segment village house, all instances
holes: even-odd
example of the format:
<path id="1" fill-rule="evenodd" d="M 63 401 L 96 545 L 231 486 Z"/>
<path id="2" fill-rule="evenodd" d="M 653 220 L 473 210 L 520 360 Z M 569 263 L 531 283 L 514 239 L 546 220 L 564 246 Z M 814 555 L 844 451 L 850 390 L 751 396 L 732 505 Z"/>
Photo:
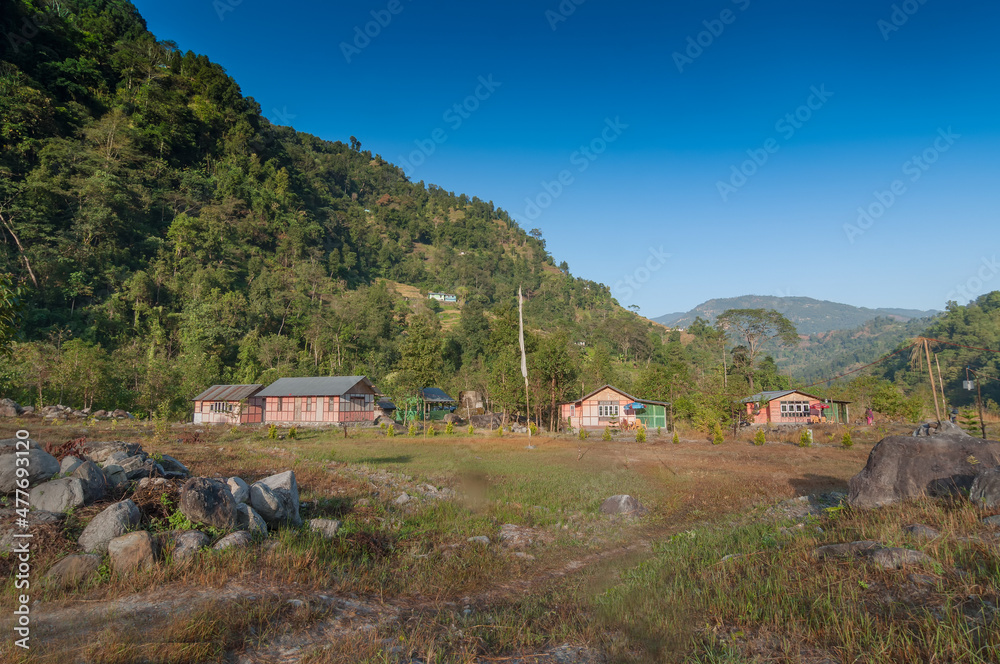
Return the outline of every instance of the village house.
<path id="1" fill-rule="evenodd" d="M 256 395 L 264 388 L 259 383 L 249 385 L 214 385 L 193 398 L 194 408 L 193 423 L 198 424 L 254 424 L 263 423 L 264 399 Z"/>
<path id="2" fill-rule="evenodd" d="M 753 425 L 772 424 L 788 424 L 849 423 L 849 402 L 831 399 L 825 399 L 796 390 L 782 390 L 761 392 L 743 400 L 747 410 L 748 421 Z"/>
<path id="3" fill-rule="evenodd" d="M 576 429 L 599 430 L 608 427 L 635 427 L 637 422 L 648 428 L 666 427 L 669 403 L 665 402 L 636 398 L 610 385 L 606 385 L 574 401 L 560 404 L 560 417 L 563 422 Z"/>
<path id="4" fill-rule="evenodd" d="M 433 292 L 428 295 L 429 299 L 450 303 L 457 303 L 458 299 L 457 295 L 453 294 L 438 292 Z"/>
<path id="5" fill-rule="evenodd" d="M 376 416 L 376 400 L 381 395 L 366 376 L 339 376 L 333 377 L 280 378 L 256 395 L 265 399 L 265 422 L 277 424 L 313 425 L 373 422 Z"/>

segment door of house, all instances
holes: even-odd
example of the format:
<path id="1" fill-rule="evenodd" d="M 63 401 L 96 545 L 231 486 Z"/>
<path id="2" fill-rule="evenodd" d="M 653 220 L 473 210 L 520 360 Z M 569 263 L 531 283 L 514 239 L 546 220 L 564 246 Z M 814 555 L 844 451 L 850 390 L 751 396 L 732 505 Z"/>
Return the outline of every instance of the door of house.
<path id="1" fill-rule="evenodd" d="M 301 420 L 302 397 L 295 397 L 294 401 L 293 412 L 293 421 L 297 422 Z"/>

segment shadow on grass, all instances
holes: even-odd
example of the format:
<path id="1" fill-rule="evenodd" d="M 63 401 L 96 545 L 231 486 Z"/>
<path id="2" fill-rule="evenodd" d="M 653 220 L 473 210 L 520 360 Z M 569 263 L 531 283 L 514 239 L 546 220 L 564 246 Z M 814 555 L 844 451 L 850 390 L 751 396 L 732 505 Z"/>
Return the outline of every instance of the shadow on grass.
<path id="1" fill-rule="evenodd" d="M 378 465 L 391 464 L 399 464 L 411 462 L 413 457 L 410 455 L 399 455 L 395 456 L 370 457 L 360 459 L 355 463 L 364 464 Z"/>
<path id="2" fill-rule="evenodd" d="M 833 491 L 838 491 L 847 492 L 848 488 L 847 482 L 842 479 L 830 476 L 808 473 L 799 478 L 794 478 L 789 480 L 789 484 L 793 487 L 798 495 L 805 495 Z"/>

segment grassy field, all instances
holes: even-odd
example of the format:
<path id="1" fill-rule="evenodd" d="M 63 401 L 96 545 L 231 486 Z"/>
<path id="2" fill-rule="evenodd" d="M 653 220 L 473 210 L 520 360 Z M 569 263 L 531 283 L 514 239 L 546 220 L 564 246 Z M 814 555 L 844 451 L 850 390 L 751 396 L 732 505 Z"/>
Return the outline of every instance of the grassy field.
<path id="1" fill-rule="evenodd" d="M 917 505 L 868 513 L 839 510 L 812 517 L 798 528 L 780 514 L 764 518 L 762 509 L 795 496 L 838 490 L 863 466 L 872 443 L 886 431 L 855 430 L 853 449 L 841 448 L 842 430 L 817 428 L 814 446 L 798 447 L 794 431 L 754 447 L 746 434 L 714 446 L 703 433 L 683 432 L 677 445 L 665 434 L 643 443 L 539 436 L 527 450 L 527 436 L 490 433 L 385 438 L 380 432 L 300 431 L 295 439 L 270 440 L 262 430 L 103 424 L 96 426 L 39 426 L 33 436 L 52 445 L 74 439 L 138 441 L 148 453 L 168 453 L 184 461 L 195 475 L 256 479 L 291 468 L 299 479 L 303 519 L 319 516 L 342 520 L 339 536 L 329 542 L 305 529 L 285 529 L 247 551 L 205 555 L 195 564 L 161 564 L 153 570 L 122 575 L 105 570 L 85 587 L 70 591 L 34 586 L 36 646 L 25 661 L 63 662 L 70 652 L 87 661 L 214 662 L 241 652 L 253 661 L 386 662 L 414 656 L 430 662 L 553 661 L 552 647 L 580 648 L 576 662 L 600 651 L 611 661 L 997 661 L 994 617 L 997 575 L 996 553 L 986 539 L 975 540 L 980 513 L 967 505 Z M 927 551 L 939 563 L 912 593 L 892 590 L 910 583 L 906 571 L 873 571 L 860 562 L 817 562 L 809 554 L 819 544 L 865 538 L 907 543 Z M 74 539 L 103 504 L 81 509 L 40 540 L 32 562 L 38 574 L 75 547 Z M 651 512 L 640 519 L 610 518 L 597 512 L 602 500 L 620 492 L 636 496 Z M 930 543 L 910 543 L 899 528 L 903 521 L 919 521 L 939 528 L 944 536 Z M 162 495 L 137 495 L 149 530 L 165 529 Z M 503 525 L 512 523 L 531 543 L 513 547 L 498 537 Z M 10 616 L 16 593 L 10 581 L 0 596 L 0 611 Z M 7 642 L 0 644 L 0 660 L 24 658 Z M 965 619 L 975 604 L 979 623 Z M 485 534 L 489 545 L 466 541 Z"/>

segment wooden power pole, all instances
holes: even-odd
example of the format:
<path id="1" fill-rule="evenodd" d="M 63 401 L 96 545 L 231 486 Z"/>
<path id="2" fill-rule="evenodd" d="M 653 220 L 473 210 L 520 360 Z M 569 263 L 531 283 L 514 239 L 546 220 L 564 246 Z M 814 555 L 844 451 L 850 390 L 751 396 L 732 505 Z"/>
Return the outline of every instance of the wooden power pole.
<path id="1" fill-rule="evenodd" d="M 926 338 L 923 338 L 923 343 L 928 369 L 934 402 L 937 421 L 941 422 L 941 415 L 934 378 L 933 369 L 930 356 L 928 342 Z"/>

